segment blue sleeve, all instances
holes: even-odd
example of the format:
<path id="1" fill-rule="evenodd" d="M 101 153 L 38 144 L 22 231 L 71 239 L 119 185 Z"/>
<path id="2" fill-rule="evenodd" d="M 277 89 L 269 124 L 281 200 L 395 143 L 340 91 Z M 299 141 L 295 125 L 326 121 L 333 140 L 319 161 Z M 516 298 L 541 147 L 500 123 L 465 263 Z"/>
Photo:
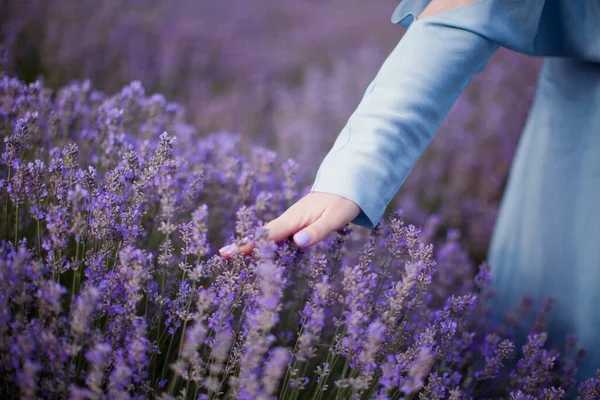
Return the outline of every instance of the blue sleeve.
<path id="1" fill-rule="evenodd" d="M 520 52 L 535 55 L 540 55 L 540 46 L 546 50 L 545 55 L 552 55 L 547 53 L 553 45 L 561 39 L 559 29 L 554 30 L 552 37 L 546 32 L 542 25 L 553 23 L 557 29 L 565 11 L 560 6 L 565 0 L 478 0 L 473 3 L 433 16 L 442 23 L 457 24 L 461 27 L 495 42 L 499 45 Z M 391 18 L 392 23 L 401 25 L 407 28 L 432 0 L 403 0 L 395 9 Z M 563 54 L 554 54 L 558 56 Z"/>
<path id="2" fill-rule="evenodd" d="M 481 71 L 500 44 L 513 43 L 533 43 L 535 15 L 511 11 L 510 4 L 518 8 L 517 3 L 531 3 L 528 10 L 539 16 L 544 1 L 512 0 L 497 1 L 483 0 L 419 20 L 414 20 L 428 2 L 418 0 L 409 3 L 416 7 L 410 10 L 406 7 L 394 13 L 391 20 L 409 26 L 407 31 L 388 57 L 367 89 L 360 103 L 349 119 L 321 164 L 311 190 L 339 195 L 355 202 L 361 209 L 360 214 L 351 223 L 371 229 L 382 217 L 386 207 L 418 160 L 452 106 L 465 87 L 477 73 Z M 507 13 L 499 15 L 494 14 L 504 7 Z"/>
<path id="3" fill-rule="evenodd" d="M 463 27 L 494 41 L 501 46 L 523 53 L 539 56 L 566 57 L 585 61 L 600 62 L 600 2 L 584 0 L 479 0 L 463 9 L 457 9 L 447 16 L 452 19 L 461 18 L 460 22 Z M 403 0 L 392 13 L 392 22 L 408 28 L 417 15 L 419 15 L 432 0 Z"/>

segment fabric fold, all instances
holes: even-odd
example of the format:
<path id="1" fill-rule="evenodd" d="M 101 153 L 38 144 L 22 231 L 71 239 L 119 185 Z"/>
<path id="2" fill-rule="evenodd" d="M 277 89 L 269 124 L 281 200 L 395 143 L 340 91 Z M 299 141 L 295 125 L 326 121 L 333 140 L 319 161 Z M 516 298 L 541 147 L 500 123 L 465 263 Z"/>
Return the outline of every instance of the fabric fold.
<path id="1" fill-rule="evenodd" d="M 430 0 L 405 0 L 400 2 L 393 12 L 391 18 L 391 22 L 402 26 L 407 29 L 413 21 L 414 22 L 426 7 L 429 4 Z"/>
<path id="2" fill-rule="evenodd" d="M 416 163 L 463 89 L 484 66 L 497 48 L 497 44 L 467 29 L 459 18 L 450 19 L 429 17 L 412 22 L 405 34 L 383 64 L 360 103 L 337 138 L 332 148 L 321 164 L 311 191 L 320 191 L 339 195 L 355 202 L 361 208 L 361 212 L 352 223 L 371 228 L 381 219 L 386 207 Z"/>

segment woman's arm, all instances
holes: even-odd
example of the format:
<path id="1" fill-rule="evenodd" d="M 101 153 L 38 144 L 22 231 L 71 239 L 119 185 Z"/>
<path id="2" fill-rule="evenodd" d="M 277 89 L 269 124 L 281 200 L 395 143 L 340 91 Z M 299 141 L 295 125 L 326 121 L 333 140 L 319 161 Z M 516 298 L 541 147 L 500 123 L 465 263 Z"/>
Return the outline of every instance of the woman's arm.
<path id="1" fill-rule="evenodd" d="M 486 64 L 493 53 L 500 45 L 524 52 L 533 53 L 539 20 L 546 0 L 403 0 L 392 15 L 392 22 L 410 28 L 383 64 L 375 78 L 368 87 L 361 101 L 320 166 L 310 193 L 298 201 L 279 217 L 265 225 L 271 240 L 279 241 L 293 234 L 297 245 L 304 247 L 314 245 L 335 229 L 342 227 L 349 222 L 371 228 L 379 221 L 385 209 L 439 127 L 452 105 L 468 83 Z M 246 255 L 254 248 L 251 242 L 238 250 Z M 222 256 L 229 256 L 239 249 L 221 250 Z"/>
<path id="2" fill-rule="evenodd" d="M 409 28 L 406 33 L 385 61 L 375 78 L 368 87 L 361 101 L 320 166 L 310 192 L 279 217 L 265 225 L 271 240 L 279 241 L 293 234 L 297 245 L 304 247 L 314 245 L 335 229 L 342 227 L 349 222 L 371 228 L 380 220 L 385 209 L 430 141 L 453 104 L 468 83 L 487 63 L 494 51 L 501 45 L 524 53 L 537 54 L 540 45 L 559 54 L 552 39 L 537 37 L 541 16 L 553 5 L 543 0 L 402 0 L 392 15 L 392 22 Z M 238 250 L 246 254 L 254 248 L 251 243 Z M 225 256 L 235 253 L 237 249 L 220 252 Z"/>
<path id="3" fill-rule="evenodd" d="M 386 207 L 416 163 L 463 89 L 486 64 L 493 53 L 499 47 L 497 43 L 464 27 L 459 18 L 449 18 L 451 14 L 460 10 L 463 17 L 478 18 L 471 9 L 475 3 L 414 21 L 383 64 L 357 108 L 351 116 L 321 165 L 311 191 L 324 192 L 341 196 L 354 202 L 362 210 L 352 223 L 371 228 L 380 220 Z"/>

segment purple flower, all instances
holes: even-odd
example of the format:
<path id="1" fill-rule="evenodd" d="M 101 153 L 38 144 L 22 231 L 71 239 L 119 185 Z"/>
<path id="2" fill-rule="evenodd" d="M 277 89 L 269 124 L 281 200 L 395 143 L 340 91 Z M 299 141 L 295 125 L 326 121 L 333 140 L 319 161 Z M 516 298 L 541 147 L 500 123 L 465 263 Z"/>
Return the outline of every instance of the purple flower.
<path id="1" fill-rule="evenodd" d="M 329 302 L 329 298 L 331 289 L 327 276 L 323 276 L 322 281 L 315 284 L 311 299 L 307 301 L 301 314 L 303 320 L 302 331 L 297 340 L 295 356 L 299 361 L 306 361 L 316 355 L 316 344 L 326 323 L 326 308 Z"/>
<path id="2" fill-rule="evenodd" d="M 98 396 L 103 393 L 102 385 L 104 381 L 105 367 L 112 347 L 106 343 L 97 343 L 85 353 L 85 358 L 89 363 L 89 370 L 86 379 L 86 384 L 90 392 Z"/>
<path id="3" fill-rule="evenodd" d="M 280 301 L 285 283 L 283 276 L 284 269 L 275 265 L 272 261 L 267 258 L 261 261 L 257 267 L 257 278 L 259 282 L 259 293 L 253 301 L 254 305 L 247 314 L 248 321 L 246 329 L 246 335 L 245 348 L 240 360 L 239 390 L 238 399 L 249 399 L 261 395 L 265 389 L 261 386 L 259 377 L 263 359 L 268 349 L 275 339 L 269 332 L 275 326 L 279 320 Z M 266 252 L 262 249 L 261 253 Z"/>
<path id="4" fill-rule="evenodd" d="M 408 379 L 406 379 L 401 389 L 404 393 L 409 395 L 417 391 L 423 387 L 425 379 L 429 373 L 434 360 L 434 355 L 429 347 L 421 347 L 416 357 L 411 364 L 408 371 Z"/>
<path id="5" fill-rule="evenodd" d="M 544 332 L 540 334 L 534 332 L 528 336 L 528 341 L 522 348 L 523 354 L 517 363 L 517 368 L 510 373 L 511 383 L 525 392 L 535 396 L 539 394 L 544 387 L 550 383 L 552 377 L 550 373 L 557 358 L 556 350 L 549 350 L 542 348 L 547 338 L 547 334 Z"/>
<path id="6" fill-rule="evenodd" d="M 503 365 L 503 362 L 513 357 L 514 353 L 514 345 L 508 340 L 501 341 L 500 337 L 496 334 L 489 334 L 485 336 L 485 341 L 481 348 L 482 355 L 485 360 L 485 365 L 483 369 L 475 372 L 475 377 L 480 380 L 487 379 L 494 379 L 498 374 L 500 369 Z"/>
<path id="7" fill-rule="evenodd" d="M 579 386 L 579 393 L 583 396 L 583 400 L 589 400 L 596 399 L 600 398 L 600 370 L 597 370 L 595 377 L 592 377 L 583 382 Z"/>
<path id="8" fill-rule="evenodd" d="M 45 219 L 47 229 L 50 235 L 48 240 L 43 243 L 44 249 L 48 251 L 52 250 L 57 251 L 64 250 L 66 247 L 70 231 L 69 222 L 67 215 L 68 211 L 66 207 L 58 206 L 50 206 L 47 211 Z"/>
<path id="9" fill-rule="evenodd" d="M 71 330 L 77 335 L 82 335 L 88 332 L 90 324 L 92 321 L 92 315 L 96 308 L 100 295 L 97 289 L 92 286 L 88 286 L 83 289 L 82 293 L 78 296 L 71 307 L 70 324 Z"/>
<path id="10" fill-rule="evenodd" d="M 182 281 L 180 285 L 178 293 L 174 300 L 169 302 L 165 312 L 166 316 L 165 325 L 168 329 L 169 333 L 173 335 L 183 322 L 190 320 L 192 316 L 188 304 L 192 303 L 194 299 L 194 293 L 190 284 L 186 281 Z"/>
<path id="11" fill-rule="evenodd" d="M 282 347 L 277 347 L 271 350 L 270 355 L 266 360 L 263 372 L 262 384 L 266 395 L 271 396 L 275 395 L 279 386 L 279 382 L 286 370 L 286 367 L 290 357 L 289 350 Z"/>
<path id="12" fill-rule="evenodd" d="M 46 173 L 46 167 L 43 161 L 36 159 L 34 163 L 30 162 L 27 165 L 27 182 L 26 180 L 25 194 L 31 201 L 33 203 L 30 209 L 32 216 L 37 220 L 44 218 L 44 203 L 48 193 L 45 180 L 46 180 L 45 171 Z"/>
<path id="13" fill-rule="evenodd" d="M 5 145 L 5 149 L 2 155 L 3 162 L 9 167 L 13 166 L 13 161 L 21 157 L 22 153 L 28 146 L 29 132 L 31 125 L 35 123 L 38 117 L 38 112 L 31 113 L 27 112 L 23 118 L 19 118 L 14 124 L 14 128 L 11 135 L 5 137 L 4 141 Z"/>
<path id="14" fill-rule="evenodd" d="M 199 258 L 210 252 L 210 245 L 207 240 L 207 221 L 208 213 L 206 205 L 202 205 L 195 210 L 192 214 L 192 221 L 187 224 L 180 224 L 179 228 L 182 235 L 182 239 L 186 246 L 186 254 L 196 255 Z"/>
<path id="15" fill-rule="evenodd" d="M 40 314 L 49 317 L 53 314 L 59 314 L 62 308 L 61 301 L 61 297 L 67 292 L 65 288 L 59 284 L 51 281 L 47 281 L 37 290 L 36 297 L 37 295 L 38 309 Z"/>
<path id="16" fill-rule="evenodd" d="M 111 96 L 93 90 L 89 81 L 69 84 L 53 94 L 40 82 L 29 84 L 0 76 L 0 120 L 7 128 L 0 185 L 8 199 L 7 239 L 0 244 L 0 368 L 6 378 L 0 393 L 7 396 L 58 398 L 172 398 L 186 390 L 186 396 L 247 398 L 346 397 L 396 398 L 401 395 L 423 398 L 561 398 L 574 384 L 574 373 L 583 355 L 572 339 L 565 350 L 573 360 L 559 359 L 558 350 L 549 350 L 542 329 L 550 304 L 544 306 L 516 366 L 504 374 L 501 366 L 516 351 L 502 331 L 492 330 L 482 300 L 491 293 L 488 264 L 480 262 L 478 274 L 473 259 L 482 259 L 503 178 L 507 141 L 492 141 L 503 154 L 484 162 L 474 155 L 454 161 L 437 153 L 440 145 L 415 175 L 421 183 L 399 197 L 408 208 L 394 212 L 370 231 L 346 225 L 315 247 L 301 250 L 289 236 L 277 242 L 268 239 L 265 223 L 276 218 L 308 189 L 301 175 L 315 163 L 288 159 L 286 154 L 247 143 L 242 134 L 222 131 L 200 137 L 203 130 L 186 122 L 185 110 L 159 94 L 149 95 L 137 81 Z M 305 79 L 311 102 L 300 102 L 301 111 L 276 122 L 288 133 L 304 130 L 306 114 L 337 119 L 344 113 L 315 89 L 320 82 L 348 86 L 343 80 L 314 73 Z M 255 243 L 253 253 L 226 259 L 209 253 L 216 242 Z M 462 125 L 451 131 L 444 151 L 486 144 L 462 133 Z M 580 385 L 582 397 L 596 398 L 597 376 Z M 517 326 L 531 307 L 527 298 L 511 323 Z M 275 88 L 280 98 L 294 93 Z M 202 106 L 194 122 L 205 120 Z M 301 158 L 308 154 L 301 148 L 293 149 Z M 277 101 L 268 109 L 283 111 Z M 334 64 L 331 69 L 337 74 L 344 70 Z M 420 227 L 432 211 L 437 214 Z"/>

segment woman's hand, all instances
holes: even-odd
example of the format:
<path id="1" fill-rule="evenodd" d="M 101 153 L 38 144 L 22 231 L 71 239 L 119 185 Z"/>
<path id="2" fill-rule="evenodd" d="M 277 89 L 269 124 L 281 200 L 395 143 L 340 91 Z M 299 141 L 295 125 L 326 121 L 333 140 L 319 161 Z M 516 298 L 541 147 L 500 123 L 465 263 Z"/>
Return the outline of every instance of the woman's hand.
<path id="1" fill-rule="evenodd" d="M 360 212 L 360 207 L 352 201 L 337 195 L 321 192 L 310 192 L 290 207 L 280 216 L 264 226 L 268 233 L 268 238 L 276 242 L 281 241 L 294 234 L 294 242 L 300 247 L 307 247 L 318 243 L 330 233 L 343 227 L 357 217 Z M 221 256 L 228 258 L 238 251 L 235 244 L 223 247 L 219 251 Z M 249 254 L 254 247 L 253 243 L 249 243 L 238 249 L 241 254 Z"/>

